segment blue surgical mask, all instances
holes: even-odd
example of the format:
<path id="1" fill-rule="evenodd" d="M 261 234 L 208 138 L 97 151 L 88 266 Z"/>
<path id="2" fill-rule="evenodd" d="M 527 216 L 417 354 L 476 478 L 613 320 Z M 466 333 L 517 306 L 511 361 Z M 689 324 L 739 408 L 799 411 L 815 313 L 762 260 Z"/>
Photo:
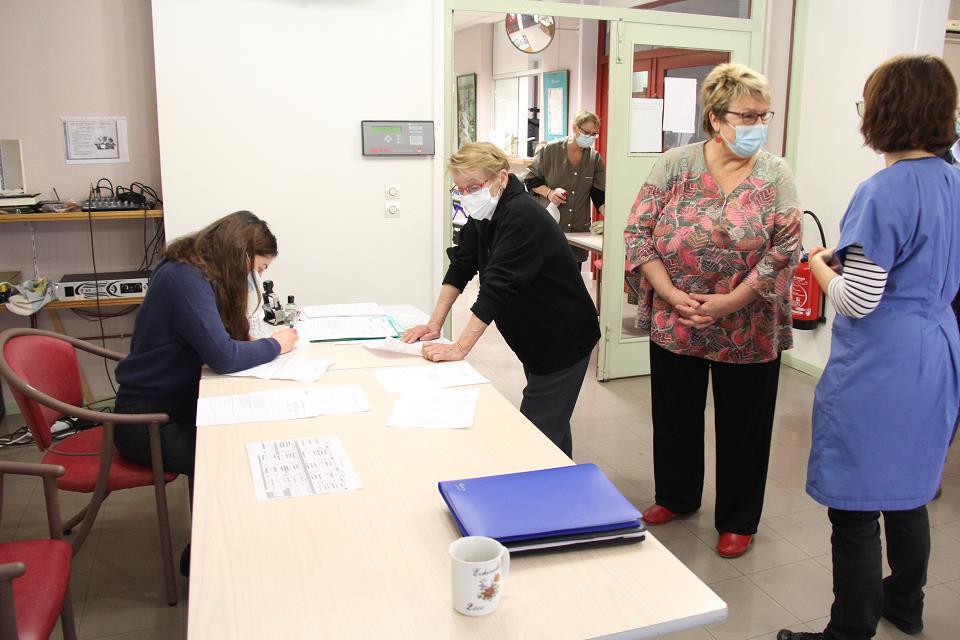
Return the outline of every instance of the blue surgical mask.
<path id="1" fill-rule="evenodd" d="M 960 139 L 960 119 L 956 120 L 955 121 L 955 133 L 958 139 L 959 137 Z"/>
<path id="2" fill-rule="evenodd" d="M 592 148 L 595 141 L 595 137 L 584 134 L 579 134 L 576 138 L 576 142 L 579 147 L 586 149 Z"/>
<path id="3" fill-rule="evenodd" d="M 756 154 L 762 147 L 766 139 L 767 130 L 768 126 L 764 124 L 756 124 L 754 125 L 741 125 L 735 127 L 736 134 L 734 142 L 729 141 L 721 132 L 720 135 L 733 153 L 742 158 L 749 158 Z"/>
<path id="4" fill-rule="evenodd" d="M 492 196 L 488 186 L 485 186 L 477 192 L 459 197 L 461 206 L 468 216 L 479 221 L 488 219 L 492 217 L 496 209 L 499 197 Z"/>

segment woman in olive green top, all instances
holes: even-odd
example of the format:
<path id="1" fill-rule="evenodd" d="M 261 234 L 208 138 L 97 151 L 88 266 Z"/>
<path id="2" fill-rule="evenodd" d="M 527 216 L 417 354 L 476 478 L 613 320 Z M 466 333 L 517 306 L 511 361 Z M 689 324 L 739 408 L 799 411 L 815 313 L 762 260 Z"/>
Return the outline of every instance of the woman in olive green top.
<path id="1" fill-rule="evenodd" d="M 559 224 L 564 232 L 588 231 L 591 223 L 590 206 L 591 199 L 602 215 L 604 208 L 605 173 L 603 160 L 593 147 L 600 131 L 600 121 L 597 115 L 588 111 L 581 111 L 575 115 L 571 136 L 547 144 L 537 151 L 533 161 L 524 178 L 528 191 L 539 195 L 541 203 L 545 206 L 553 202 L 560 210 Z M 573 247 L 575 258 L 579 262 L 586 260 L 588 252 Z"/>

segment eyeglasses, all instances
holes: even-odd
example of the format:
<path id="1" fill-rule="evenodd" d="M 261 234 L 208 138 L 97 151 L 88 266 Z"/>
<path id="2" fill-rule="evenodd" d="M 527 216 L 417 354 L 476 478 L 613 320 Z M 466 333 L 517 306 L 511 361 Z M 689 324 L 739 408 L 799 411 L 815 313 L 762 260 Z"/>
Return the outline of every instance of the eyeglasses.
<path id="1" fill-rule="evenodd" d="M 585 135 L 589 137 L 596 138 L 600 135 L 599 132 L 600 131 L 592 133 L 584 130 L 577 127 L 579 128 L 577 128 L 580 133 L 580 134 Z"/>
<path id="2" fill-rule="evenodd" d="M 455 185 L 449 189 L 450 194 L 456 197 L 461 197 L 474 194 L 479 192 L 487 185 L 487 181 L 468 187 L 462 191 Z"/>
<path id="3" fill-rule="evenodd" d="M 865 108 L 865 100 L 859 100 L 855 102 L 855 105 L 858 116 L 862 118 L 864 116 Z"/>
<path id="4" fill-rule="evenodd" d="M 771 111 L 768 111 L 761 113 L 750 111 L 743 112 L 725 111 L 725 113 L 738 116 L 743 124 L 748 125 L 755 125 L 758 121 L 767 124 L 772 120 L 775 112 Z"/>

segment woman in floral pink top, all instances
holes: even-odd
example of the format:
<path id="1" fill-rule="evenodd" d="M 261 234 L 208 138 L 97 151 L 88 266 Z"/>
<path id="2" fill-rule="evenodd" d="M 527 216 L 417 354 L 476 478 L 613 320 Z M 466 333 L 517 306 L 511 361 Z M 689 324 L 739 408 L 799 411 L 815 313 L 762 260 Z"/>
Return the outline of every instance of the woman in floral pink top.
<path id="1" fill-rule="evenodd" d="M 650 329 L 656 503 L 643 513 L 647 524 L 659 524 L 700 508 L 704 469 L 703 429 L 708 375 L 713 375 L 717 461 L 715 526 L 720 534 L 717 550 L 725 558 L 744 554 L 756 532 L 762 508 L 780 365 L 780 352 L 792 347 L 789 293 L 800 246 L 801 210 L 791 173 L 785 161 L 761 149 L 771 117 L 769 87 L 764 77 L 741 64 L 730 63 L 717 66 L 706 78 L 701 89 L 704 129 L 712 134 L 711 140 L 669 150 L 656 164 L 635 201 L 625 233 L 627 260 L 643 277 L 645 296 L 639 301 L 639 325 Z"/>

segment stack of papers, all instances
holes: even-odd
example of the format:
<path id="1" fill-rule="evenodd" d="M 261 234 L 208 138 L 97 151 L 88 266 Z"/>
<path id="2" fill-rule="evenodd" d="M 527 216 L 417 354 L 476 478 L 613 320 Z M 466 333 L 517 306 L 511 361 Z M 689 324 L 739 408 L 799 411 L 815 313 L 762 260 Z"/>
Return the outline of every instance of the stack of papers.
<path id="1" fill-rule="evenodd" d="M 417 428 L 445 428 L 460 429 L 472 427 L 479 393 L 477 388 L 471 389 L 439 389 L 404 393 L 400 395 L 386 424 L 390 427 Z"/>
<path id="2" fill-rule="evenodd" d="M 264 391 L 241 395 L 212 396 L 198 399 L 196 426 L 201 427 L 206 426 L 290 420 L 337 414 L 355 413 L 370 410 L 369 403 L 359 385 L 337 387 L 289 389 Z"/>
<path id="3" fill-rule="evenodd" d="M 339 439 L 335 437 L 322 437 L 247 443 L 247 451 L 257 498 L 262 501 L 355 490 L 363 486 Z"/>
<path id="4" fill-rule="evenodd" d="M 374 375 L 389 393 L 400 393 L 488 383 L 490 381 L 477 372 L 468 362 L 460 361 L 447 363 L 401 367 L 380 368 L 373 371 Z"/>
<path id="5" fill-rule="evenodd" d="M 348 340 L 382 339 L 388 337 L 398 338 L 402 328 L 394 324 L 389 316 L 354 316 L 350 317 L 321 317 L 299 321 L 295 327 L 299 333 L 301 339 L 313 342 Z"/>
<path id="6" fill-rule="evenodd" d="M 334 364 L 333 360 L 326 359 L 322 360 L 311 360 L 291 354 L 287 354 L 277 358 L 272 361 L 246 370 L 234 372 L 226 375 L 241 377 L 253 377 L 266 380 L 276 379 L 291 380 L 308 383 L 316 382 L 324 376 L 328 368 Z"/>

